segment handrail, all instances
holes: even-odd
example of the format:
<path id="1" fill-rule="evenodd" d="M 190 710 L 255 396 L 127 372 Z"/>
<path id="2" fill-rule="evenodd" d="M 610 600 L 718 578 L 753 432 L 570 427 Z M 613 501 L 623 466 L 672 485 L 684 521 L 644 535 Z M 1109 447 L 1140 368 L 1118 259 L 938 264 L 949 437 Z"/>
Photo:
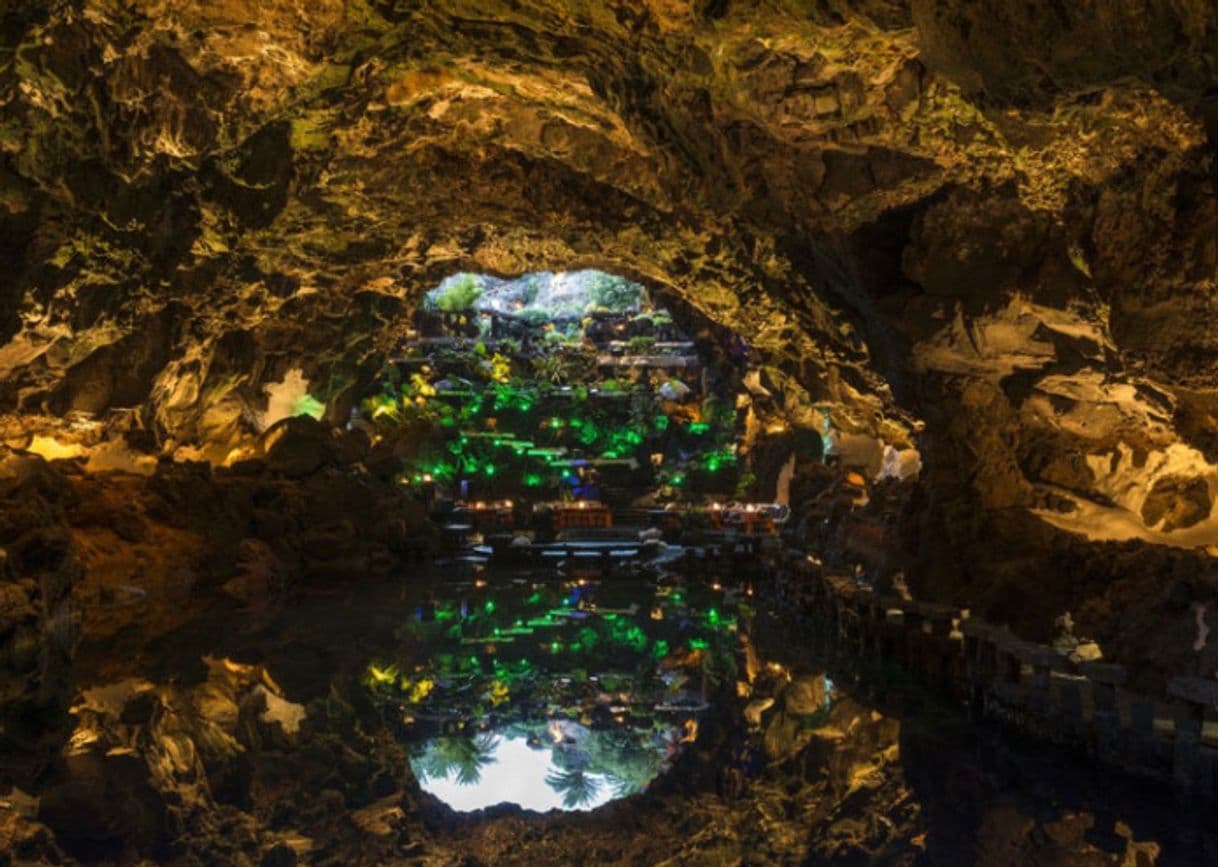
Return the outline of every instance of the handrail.
<path id="1" fill-rule="evenodd" d="M 929 687 L 966 701 L 972 711 L 1044 739 L 1080 746 L 1100 762 L 1167 783 L 1189 793 L 1211 798 L 1218 795 L 1218 743 L 1211 742 L 1206 720 L 1218 714 L 1218 681 L 1194 677 L 1173 677 L 1160 697 L 1127 689 L 1128 671 L 1115 663 L 1075 661 L 1054 647 L 1022 640 L 1008 630 L 972 617 L 966 608 L 920 602 L 882 594 L 848 576 L 827 575 L 813 563 L 797 561 L 791 578 L 807 612 L 824 625 L 828 652 L 844 652 L 863 664 L 898 665 Z"/>

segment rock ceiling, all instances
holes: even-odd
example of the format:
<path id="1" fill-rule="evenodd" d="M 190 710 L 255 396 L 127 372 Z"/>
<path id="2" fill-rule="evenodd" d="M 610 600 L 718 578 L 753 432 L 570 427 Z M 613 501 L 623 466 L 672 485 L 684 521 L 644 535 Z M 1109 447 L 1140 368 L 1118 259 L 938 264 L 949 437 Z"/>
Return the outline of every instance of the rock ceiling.
<path id="1" fill-rule="evenodd" d="M 1218 489 L 1218 238 L 1211 137 L 1217 129 L 1218 10 L 1204 0 L 1088 0 L 1066 4 L 996 0 L 261 0 L 30 0 L 0 4 L 0 241 L 7 273 L 0 287 L 0 406 L 7 441 L 123 434 L 142 450 L 221 457 L 250 434 L 272 384 L 299 369 L 337 420 L 376 370 L 417 298 L 443 276 L 464 268 L 507 275 L 546 268 L 599 267 L 637 278 L 749 338 L 777 412 L 794 425 L 811 425 L 825 407 L 838 427 L 905 444 L 916 429 L 925 468 L 910 542 L 948 595 L 988 563 L 993 601 L 1002 599 L 1037 550 L 1083 539 L 1139 539 L 1179 558 L 1218 544 L 1212 501 Z M 1080 579 L 1073 603 L 1114 576 L 1102 570 Z"/>

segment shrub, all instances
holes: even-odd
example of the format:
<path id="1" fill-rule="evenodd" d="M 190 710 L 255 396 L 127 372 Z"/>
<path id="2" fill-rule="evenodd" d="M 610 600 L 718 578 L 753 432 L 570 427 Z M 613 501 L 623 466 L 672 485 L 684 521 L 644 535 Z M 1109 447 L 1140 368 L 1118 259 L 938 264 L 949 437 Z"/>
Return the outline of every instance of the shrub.
<path id="1" fill-rule="evenodd" d="M 439 311 L 454 312 L 470 310 L 482 295 L 483 288 L 478 278 L 470 274 L 461 274 L 444 287 L 429 296 L 429 300 Z"/>
<path id="2" fill-rule="evenodd" d="M 638 309 L 642 299 L 643 290 L 640 285 L 621 277 L 599 272 L 592 277 L 589 294 L 590 306 L 616 312 L 621 312 Z"/>
<path id="3" fill-rule="evenodd" d="M 648 354 L 655 346 L 655 341 L 654 337 L 648 336 L 636 336 L 630 338 L 627 343 L 628 350 L 631 354 L 638 355 Z"/>

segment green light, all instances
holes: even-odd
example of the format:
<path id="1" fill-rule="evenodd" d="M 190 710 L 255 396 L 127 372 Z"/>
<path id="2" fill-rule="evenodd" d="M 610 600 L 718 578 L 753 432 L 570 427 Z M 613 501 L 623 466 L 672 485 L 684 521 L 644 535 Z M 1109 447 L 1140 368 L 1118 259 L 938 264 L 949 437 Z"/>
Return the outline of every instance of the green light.
<path id="1" fill-rule="evenodd" d="M 523 484 L 527 487 L 537 487 L 541 485 L 542 479 L 539 474 L 531 473 L 523 476 Z"/>
<path id="2" fill-rule="evenodd" d="M 319 420 L 324 414 L 326 406 L 311 395 L 306 393 L 295 400 L 292 405 L 290 412 L 292 416 L 298 416 L 307 415 Z"/>
<path id="3" fill-rule="evenodd" d="M 488 464 L 484 469 L 485 475 L 490 476 L 494 476 L 496 472 L 496 469 L 494 465 Z"/>
<path id="4" fill-rule="evenodd" d="M 713 626 L 718 626 L 721 620 L 719 613 L 716 608 L 712 608 L 707 611 L 707 619 L 709 624 Z"/>
<path id="5" fill-rule="evenodd" d="M 709 642 L 703 639 L 691 639 L 689 642 L 689 648 L 695 650 L 704 650 L 709 648 Z"/>
<path id="6" fill-rule="evenodd" d="M 668 416 L 662 414 L 655 417 L 653 424 L 656 431 L 663 431 L 667 430 L 670 421 Z"/>
<path id="7" fill-rule="evenodd" d="M 558 653 L 561 649 L 562 646 L 560 642 L 555 641 L 551 643 L 550 647 L 551 653 Z"/>
<path id="8" fill-rule="evenodd" d="M 709 430 L 709 424 L 702 422 L 694 422 L 689 425 L 689 432 L 694 435 L 701 435 L 707 433 Z"/>
<path id="9" fill-rule="evenodd" d="M 489 614 L 495 612 L 495 603 L 491 600 L 487 600 L 484 606 L 484 611 Z"/>
<path id="10" fill-rule="evenodd" d="M 666 640 L 660 639 L 655 642 L 652 652 L 656 659 L 665 659 L 669 654 L 669 646 Z"/>

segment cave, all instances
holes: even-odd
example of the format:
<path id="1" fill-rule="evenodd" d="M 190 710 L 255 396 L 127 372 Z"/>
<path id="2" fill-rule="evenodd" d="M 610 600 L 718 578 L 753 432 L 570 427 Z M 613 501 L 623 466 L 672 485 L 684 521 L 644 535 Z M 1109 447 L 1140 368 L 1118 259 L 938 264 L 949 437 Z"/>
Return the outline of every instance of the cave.
<path id="1" fill-rule="evenodd" d="M 27 0 L 0 4 L 0 736 L 0 865 L 1079 864 L 1218 864 L 1218 645 L 1218 264 L 1216 183 L 1218 10 L 1205 2 L 931 0 Z"/>

